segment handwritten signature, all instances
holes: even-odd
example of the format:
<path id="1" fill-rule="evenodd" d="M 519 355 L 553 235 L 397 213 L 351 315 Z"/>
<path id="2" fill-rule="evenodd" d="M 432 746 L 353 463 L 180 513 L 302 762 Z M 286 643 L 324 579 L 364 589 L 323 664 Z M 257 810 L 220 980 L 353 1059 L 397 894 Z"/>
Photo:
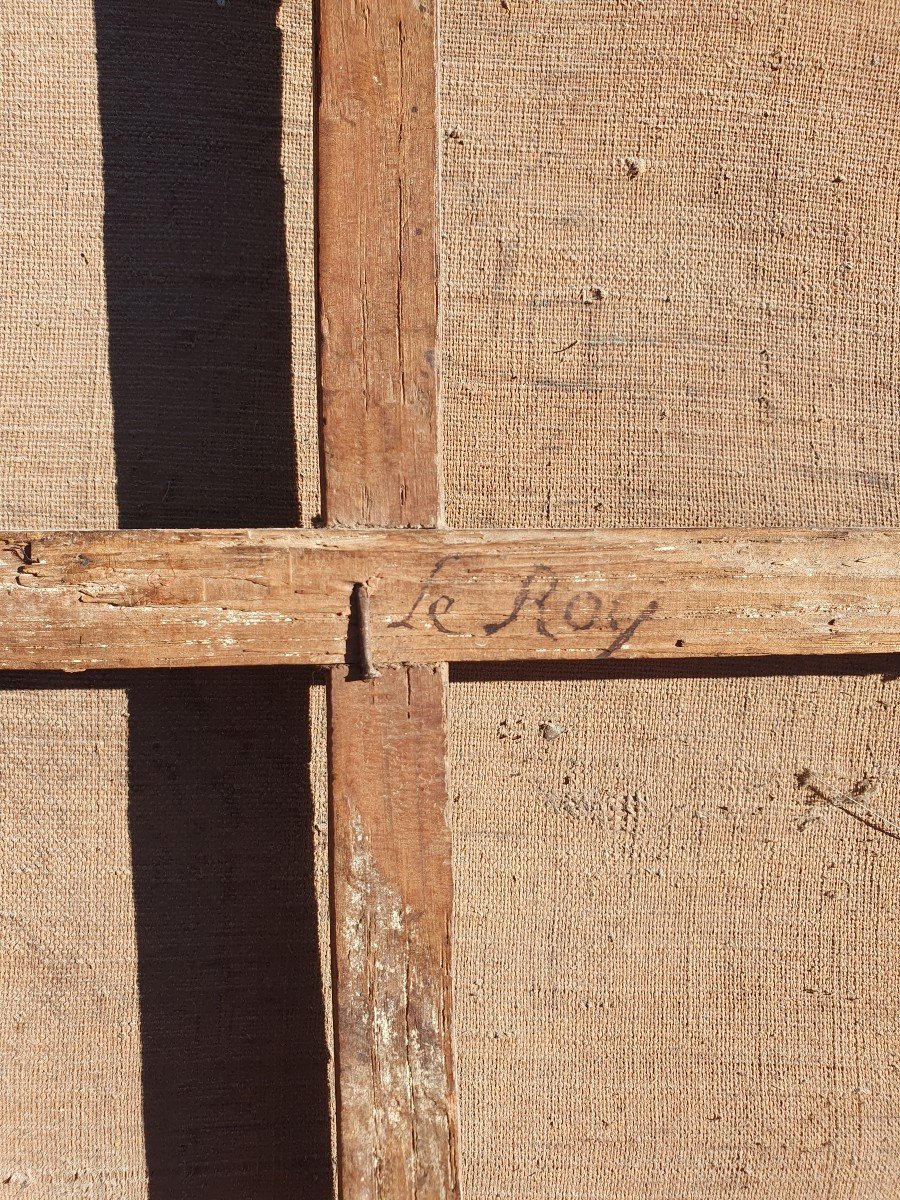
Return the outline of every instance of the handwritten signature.
<path id="1" fill-rule="evenodd" d="M 532 620 L 538 633 L 552 642 L 569 633 L 582 633 L 603 628 L 616 635 L 598 657 L 606 659 L 627 646 L 637 629 L 659 609 L 659 601 L 651 600 L 639 614 L 629 621 L 619 615 L 618 602 L 613 601 L 606 612 L 602 597 L 592 590 L 581 590 L 568 597 L 560 594 L 560 581 L 551 567 L 536 563 L 520 583 L 508 613 L 500 620 L 480 624 L 485 636 L 492 637 L 520 620 Z M 425 622 L 445 635 L 462 636 L 471 633 L 473 624 L 469 621 L 461 628 L 453 628 L 454 610 L 467 581 L 464 577 L 466 554 L 450 554 L 438 560 L 406 615 L 389 623 L 389 628 L 414 628 L 414 621 Z M 452 570 L 455 566 L 462 577 L 454 581 Z"/>

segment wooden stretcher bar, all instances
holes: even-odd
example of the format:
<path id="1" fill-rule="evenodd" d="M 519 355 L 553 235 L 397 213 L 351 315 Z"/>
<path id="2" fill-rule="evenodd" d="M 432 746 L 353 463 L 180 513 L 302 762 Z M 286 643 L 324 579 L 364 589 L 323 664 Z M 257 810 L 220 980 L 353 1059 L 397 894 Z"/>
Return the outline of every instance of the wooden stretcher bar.
<path id="1" fill-rule="evenodd" d="M 348 600 L 355 600 L 357 672 L 333 668 L 328 682 L 332 929 L 338 1182 L 341 1200 L 448 1200 L 459 1195 L 450 951 L 453 893 L 447 808 L 444 715 L 446 667 L 413 665 L 377 672 L 369 632 L 374 628 L 375 568 L 333 560 L 332 567 L 351 570 L 352 579 L 328 585 L 327 617 L 314 626 L 337 636 L 329 662 L 346 660 Z M 317 219 L 323 503 L 329 527 L 434 527 L 442 524 L 439 425 L 437 28 L 434 0 L 321 1 L 318 12 Z"/>
<path id="2" fill-rule="evenodd" d="M 900 652 L 900 533 L 885 531 L 674 531 L 546 532 L 407 530 L 158 531 L 0 535 L 0 669 L 80 669 L 166 666 L 282 664 L 360 665 L 364 648 L 375 668 L 389 664 L 872 653 Z M 368 619 L 362 629 L 355 597 L 363 589 Z"/>

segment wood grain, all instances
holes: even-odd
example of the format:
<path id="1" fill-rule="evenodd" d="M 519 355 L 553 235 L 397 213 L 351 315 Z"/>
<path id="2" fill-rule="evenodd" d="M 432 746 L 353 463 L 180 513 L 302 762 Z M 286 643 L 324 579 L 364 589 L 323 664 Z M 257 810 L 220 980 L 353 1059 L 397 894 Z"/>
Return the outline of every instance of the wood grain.
<path id="1" fill-rule="evenodd" d="M 339 1167 L 342 1197 L 400 1200 L 406 1197 L 436 1200 L 457 1195 L 456 1119 L 451 1016 L 450 933 L 452 890 L 450 833 L 446 823 L 445 750 L 443 702 L 445 667 L 389 668 L 375 681 L 349 681 L 345 669 L 332 670 L 329 691 L 332 889 L 334 923 Z"/>
<path id="2" fill-rule="evenodd" d="M 431 1200 L 458 1195 L 451 1011 L 450 928 L 453 895 L 447 823 L 443 719 L 445 671 L 426 666 L 391 669 L 377 676 L 357 628 L 349 649 L 361 670 L 331 672 L 329 717 L 335 1025 L 339 1186 L 342 1200 Z M 432 0 L 323 0 L 319 7 L 319 63 L 317 225 L 324 512 L 329 526 L 434 527 L 442 523 L 438 391 L 438 150 L 435 13 Z M 358 624 L 375 631 L 371 616 L 378 567 L 370 559 L 345 563 L 325 609 L 337 617 L 338 660 L 348 655 L 340 641 L 350 595 Z"/>
<path id="3" fill-rule="evenodd" d="M 295 663 L 326 665 L 359 661 L 351 597 L 356 583 L 367 584 L 371 648 L 374 664 L 408 663 L 900 652 L 900 533 L 881 531 L 826 532 L 720 531 L 508 532 L 267 530 L 263 531 L 141 531 L 0 535 L 0 668 L 85 670 L 91 668 Z"/>
<path id="4" fill-rule="evenodd" d="M 324 505 L 331 526 L 434 526 L 440 519 L 441 474 L 438 463 L 438 139 L 436 105 L 436 32 L 433 0 L 413 4 L 391 0 L 323 0 L 319 7 L 319 60 L 317 230 Z"/>

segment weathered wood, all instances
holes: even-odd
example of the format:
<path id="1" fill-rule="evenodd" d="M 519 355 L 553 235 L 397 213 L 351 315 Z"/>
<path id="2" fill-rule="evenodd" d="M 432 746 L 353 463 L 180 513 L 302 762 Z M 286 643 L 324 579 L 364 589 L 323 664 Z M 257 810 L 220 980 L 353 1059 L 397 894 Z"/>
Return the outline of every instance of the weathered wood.
<path id="1" fill-rule="evenodd" d="M 287 663 L 328 665 L 359 660 L 350 598 L 356 583 L 367 584 L 371 652 L 375 664 L 404 663 L 900 652 L 900 532 L 671 531 L 558 532 L 336 531 L 260 531 L 157 531 L 0 535 L 0 669 L 89 668 Z"/>
<path id="2" fill-rule="evenodd" d="M 370 660 L 376 645 L 357 628 L 353 644 L 364 680 L 333 670 L 329 685 L 333 932 L 339 1186 L 342 1200 L 431 1200 L 458 1196 L 452 1040 L 449 930 L 452 908 L 449 833 L 445 822 L 444 671 L 422 666 L 390 670 L 378 677 Z M 438 438 L 438 151 L 435 14 L 432 0 L 322 0 L 319 6 L 318 199 L 318 268 L 324 509 L 329 526 L 435 527 L 441 523 L 441 490 Z M 372 635 L 379 567 L 370 559 L 350 564 L 352 579 L 340 577 L 328 611 L 338 613 L 338 638 L 351 591 L 358 622 Z"/>
<path id="3" fill-rule="evenodd" d="M 326 517 L 331 526 L 432 526 L 440 520 L 441 475 L 438 466 L 438 153 L 435 13 L 433 0 L 322 0 L 319 6 L 319 58 L 317 227 L 322 427 Z"/>
<path id="4" fill-rule="evenodd" d="M 450 837 L 445 815 L 446 802 L 443 703 L 445 667 L 389 668 L 376 680 L 348 682 L 346 669 L 332 670 L 329 691 L 332 887 L 335 958 L 335 1035 L 337 1048 L 338 1152 L 342 1196 L 389 1200 L 456 1197 L 456 1110 L 451 1029 L 450 925 L 452 890 Z"/>

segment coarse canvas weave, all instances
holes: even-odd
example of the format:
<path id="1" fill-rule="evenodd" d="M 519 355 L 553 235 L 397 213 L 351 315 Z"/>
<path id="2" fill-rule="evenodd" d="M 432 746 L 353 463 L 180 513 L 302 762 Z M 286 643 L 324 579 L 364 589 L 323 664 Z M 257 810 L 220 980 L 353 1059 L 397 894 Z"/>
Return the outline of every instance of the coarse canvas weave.
<path id="1" fill-rule="evenodd" d="M 449 518 L 454 526 L 894 526 L 898 523 L 897 233 L 900 8 L 892 3 L 498 3 L 444 6 L 445 447 Z M 472 671 L 450 691 L 457 888 L 457 993 L 465 1182 L 470 1196 L 571 1200 L 890 1197 L 900 1192 L 898 1037 L 895 877 L 900 841 L 821 805 L 797 777 L 812 768 L 828 794 L 845 794 L 869 776 L 879 779 L 878 815 L 899 822 L 894 678 L 758 672 L 729 680 L 696 667 L 670 679 L 640 664 L 613 676 L 482 680 Z M 550 743 L 540 733 L 544 722 L 566 731 Z"/>
<path id="2" fill-rule="evenodd" d="M 668 0 L 444 0 L 442 15 L 444 460 L 448 523 L 460 527 L 896 525 L 900 7 L 891 0 L 677 4 Z M 456 891 L 455 974 L 465 1200 L 795 1200 L 884 1200 L 900 1191 L 896 877 L 900 844 L 897 693 L 892 673 L 771 662 L 727 670 L 614 665 L 599 671 L 458 670 L 450 687 L 449 734 Z M 0 701 L 0 1189 L 42 1200 L 322 1199 L 331 1189 L 323 696 L 312 675 L 298 669 L 4 678 Z M 319 511 L 313 271 L 311 7 L 303 2 L 66 0 L 52 7 L 0 1 L 0 521 L 7 529 L 310 524 Z M 801 779 L 810 769 L 828 796 L 875 778 L 876 828 L 827 803 Z"/>

